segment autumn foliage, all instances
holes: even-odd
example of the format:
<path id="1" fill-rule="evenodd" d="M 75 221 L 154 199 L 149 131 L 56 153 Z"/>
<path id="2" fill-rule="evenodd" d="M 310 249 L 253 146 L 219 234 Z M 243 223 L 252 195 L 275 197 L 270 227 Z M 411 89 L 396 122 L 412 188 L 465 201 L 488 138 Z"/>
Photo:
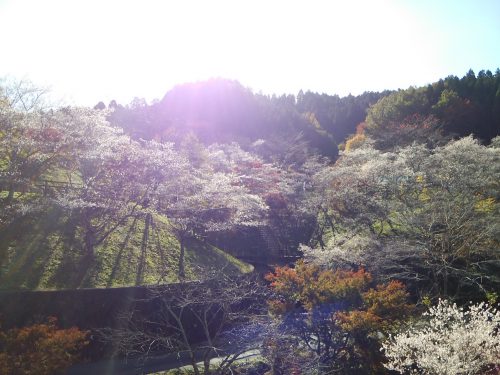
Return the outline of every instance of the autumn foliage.
<path id="1" fill-rule="evenodd" d="M 340 299 L 349 304 L 356 304 L 360 296 L 359 291 L 365 289 L 371 280 L 371 275 L 362 269 L 356 272 L 339 270 L 335 271 L 329 270 L 323 270 L 319 267 L 314 265 L 308 265 L 299 261 L 295 268 L 286 267 L 276 267 L 275 272 L 266 276 L 266 280 L 271 281 L 271 286 L 275 292 L 279 293 L 284 302 L 294 301 L 309 310 L 321 304 Z"/>
<path id="2" fill-rule="evenodd" d="M 87 338 L 87 332 L 81 331 L 77 328 L 73 327 L 68 329 L 58 329 L 56 325 L 56 318 L 50 318 L 47 323 L 34 325 L 21 328 L 16 328 L 5 331 L 0 331 L 0 373 L 4 374 L 17 375 L 33 374 L 40 375 L 50 375 L 64 373 L 65 370 L 79 359 L 79 353 L 83 347 L 88 344 Z"/>
<path id="3" fill-rule="evenodd" d="M 381 356 L 376 354 L 381 347 L 376 336 L 389 332 L 394 328 L 412 312 L 412 306 L 407 303 L 408 294 L 403 284 L 398 281 L 392 281 L 386 284 L 373 285 L 372 276 L 363 269 L 355 271 L 325 269 L 313 264 L 309 264 L 299 261 L 294 268 L 286 267 L 276 267 L 274 272 L 265 276 L 276 296 L 269 303 L 270 311 L 281 324 L 282 331 L 287 338 L 284 342 L 291 342 L 291 337 L 295 337 L 298 341 L 303 341 L 301 347 L 311 349 L 303 353 L 304 357 L 332 370 L 348 370 L 363 373 L 381 369 Z"/>
<path id="4" fill-rule="evenodd" d="M 344 330 L 352 332 L 373 332 L 377 330 L 385 330 L 390 329 L 393 325 L 411 312 L 412 306 L 406 303 L 408 295 L 403 284 L 398 281 L 392 281 L 386 284 L 377 285 L 376 288 L 372 288 L 360 294 L 363 302 L 362 308 L 347 312 L 338 312 L 336 316 L 338 323 Z"/>
<path id="5" fill-rule="evenodd" d="M 270 282 L 271 287 L 280 297 L 269 302 L 272 314 L 281 314 L 292 308 L 301 307 L 309 311 L 321 305 L 336 301 L 341 303 L 342 309 L 334 313 L 336 318 L 340 318 L 340 324 L 347 324 L 350 316 L 358 316 L 362 313 L 372 317 L 377 321 L 393 321 L 407 315 L 412 307 L 406 303 L 408 295 L 403 284 L 398 281 L 393 281 L 370 288 L 372 280 L 371 274 L 363 269 L 354 271 L 323 269 L 316 265 L 312 265 L 299 261 L 295 268 L 286 267 L 276 267 L 274 273 L 266 274 L 266 280 Z"/>

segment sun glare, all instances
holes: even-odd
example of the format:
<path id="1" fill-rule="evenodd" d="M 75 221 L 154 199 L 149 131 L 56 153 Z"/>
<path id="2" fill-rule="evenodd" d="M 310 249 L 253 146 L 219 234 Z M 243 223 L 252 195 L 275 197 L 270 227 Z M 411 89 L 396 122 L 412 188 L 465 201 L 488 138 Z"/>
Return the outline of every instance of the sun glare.
<path id="1" fill-rule="evenodd" d="M 43 2 L 35 1 L 7 2 L 4 6 L 0 32 L 14 37 L 4 38 L 4 50 L 10 51 L 8 57 L 0 62 L 1 70 L 17 76 L 27 76 L 37 82 L 51 84 L 56 91 L 68 94 L 78 103 L 91 104 L 97 100 L 112 99 L 128 102 L 134 96 L 142 96 L 148 99 L 159 98 L 175 84 L 217 77 L 236 79 L 257 91 L 268 93 L 296 93 L 301 89 L 345 95 L 349 93 L 357 94 L 367 90 L 378 90 L 426 83 L 451 72 L 445 65 L 445 53 L 440 47 L 451 34 L 438 34 L 417 11 L 408 4 L 391 0 L 371 1 L 263 1 L 241 2 L 225 0 L 168 2 L 162 1 L 88 1 L 84 2 L 52 0 Z M 469 68 L 462 68 L 456 73 L 461 73 Z"/>

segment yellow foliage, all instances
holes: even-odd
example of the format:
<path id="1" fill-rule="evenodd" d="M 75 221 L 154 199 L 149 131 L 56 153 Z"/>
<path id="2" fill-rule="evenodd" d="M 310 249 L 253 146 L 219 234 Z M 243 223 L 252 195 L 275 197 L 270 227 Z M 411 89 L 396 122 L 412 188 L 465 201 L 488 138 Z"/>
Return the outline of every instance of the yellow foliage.
<path id="1" fill-rule="evenodd" d="M 366 140 L 366 136 L 362 133 L 358 133 L 348 139 L 345 144 L 345 152 L 347 153 L 358 148 L 362 146 Z"/>
<path id="2" fill-rule="evenodd" d="M 419 200 L 425 202 L 430 200 L 430 195 L 427 188 L 423 188 L 421 193 L 419 195 Z"/>
<path id="3" fill-rule="evenodd" d="M 316 117 L 315 113 L 311 112 L 307 112 L 303 114 L 303 117 L 312 125 L 318 130 L 321 130 L 322 128 L 319 122 Z"/>
<path id="4" fill-rule="evenodd" d="M 485 213 L 491 213 L 494 209 L 496 204 L 495 199 L 490 197 L 490 198 L 483 199 L 478 201 L 475 205 L 475 210 L 476 212 Z"/>

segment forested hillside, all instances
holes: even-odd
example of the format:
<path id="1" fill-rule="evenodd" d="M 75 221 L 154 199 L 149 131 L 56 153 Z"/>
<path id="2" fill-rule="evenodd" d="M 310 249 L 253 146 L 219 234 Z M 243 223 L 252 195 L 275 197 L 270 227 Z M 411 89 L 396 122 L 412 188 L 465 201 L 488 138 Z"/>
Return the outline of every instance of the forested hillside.
<path id="1" fill-rule="evenodd" d="M 134 137 L 148 139 L 161 139 L 181 142 L 188 135 L 193 134 L 205 144 L 236 141 L 246 150 L 255 142 L 265 140 L 266 144 L 258 152 L 268 160 L 277 159 L 286 159 L 292 151 L 301 152 L 309 150 L 334 159 L 337 155 L 337 145 L 349 134 L 354 132 L 357 124 L 364 120 L 367 108 L 385 94 L 367 93 L 357 97 L 350 96 L 343 98 L 336 96 L 321 95 L 309 92 L 299 94 L 297 98 L 293 95 L 269 96 L 254 93 L 237 82 L 218 79 L 209 81 L 180 85 L 168 92 L 163 99 L 150 105 L 143 100 L 137 99 L 125 107 L 112 102 L 108 105 L 115 109 L 110 118 L 111 122 L 118 125 Z M 104 103 L 99 103 L 96 108 L 105 108 Z"/>
<path id="2" fill-rule="evenodd" d="M 163 99 L 150 105 L 138 98 L 125 107 L 113 101 L 107 107 L 115 109 L 109 120 L 125 129 L 132 136 L 145 139 L 163 139 L 178 142 L 192 132 L 200 141 L 207 143 L 236 141 L 245 149 L 254 141 L 262 139 L 270 143 L 269 155 L 276 157 L 284 152 L 282 148 L 291 148 L 291 144 L 285 144 L 284 133 L 289 142 L 301 140 L 311 148 L 330 158 L 337 157 L 337 146 L 344 143 L 349 136 L 355 133 L 359 124 L 372 137 L 394 136 L 398 145 L 405 141 L 403 133 L 411 131 L 407 139 L 427 136 L 433 130 L 448 138 L 466 136 L 472 134 L 485 143 L 500 133 L 500 70 L 494 74 L 490 71 L 481 71 L 476 75 L 472 70 L 462 77 L 450 76 L 423 87 L 413 87 L 395 92 L 366 92 L 358 96 L 340 96 L 301 91 L 296 95 L 268 96 L 253 93 L 237 82 L 219 79 L 177 86 L 166 94 Z M 106 108 L 105 104 L 101 102 L 95 108 Z"/>
<path id="3" fill-rule="evenodd" d="M 413 114 L 419 114 L 423 116 L 430 115 L 436 116 L 442 123 L 443 131 L 457 137 L 473 134 L 483 141 L 488 142 L 499 133 L 500 125 L 500 71 L 497 69 L 494 75 L 489 71 L 480 71 L 477 75 L 471 70 L 461 78 L 450 76 L 428 86 L 414 89 L 404 90 L 381 101 L 370 110 L 367 120 L 368 126 L 375 129 L 385 123 L 401 121 Z"/>

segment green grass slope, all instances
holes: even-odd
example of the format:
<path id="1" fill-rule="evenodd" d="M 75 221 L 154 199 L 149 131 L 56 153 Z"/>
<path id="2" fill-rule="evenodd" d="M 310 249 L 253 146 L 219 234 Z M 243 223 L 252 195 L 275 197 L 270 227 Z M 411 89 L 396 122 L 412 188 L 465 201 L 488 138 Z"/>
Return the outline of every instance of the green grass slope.
<path id="1" fill-rule="evenodd" d="M 0 230 L 0 289 L 28 289 L 33 290 L 56 289 L 101 288 L 172 283 L 179 281 L 177 276 L 180 250 L 179 243 L 169 230 L 168 220 L 154 216 L 147 238 L 147 242 L 143 244 L 145 224 L 144 219 L 131 219 L 118 228 L 100 245 L 96 247 L 94 259 L 88 259 L 83 251 L 80 230 L 68 216 L 56 209 L 50 209 L 42 214 L 18 220 L 9 226 Z M 213 269 L 233 273 L 246 273 L 253 270 L 251 266 L 210 245 L 193 239 L 187 243 L 185 265 L 187 279 L 197 279 L 202 272 Z"/>

